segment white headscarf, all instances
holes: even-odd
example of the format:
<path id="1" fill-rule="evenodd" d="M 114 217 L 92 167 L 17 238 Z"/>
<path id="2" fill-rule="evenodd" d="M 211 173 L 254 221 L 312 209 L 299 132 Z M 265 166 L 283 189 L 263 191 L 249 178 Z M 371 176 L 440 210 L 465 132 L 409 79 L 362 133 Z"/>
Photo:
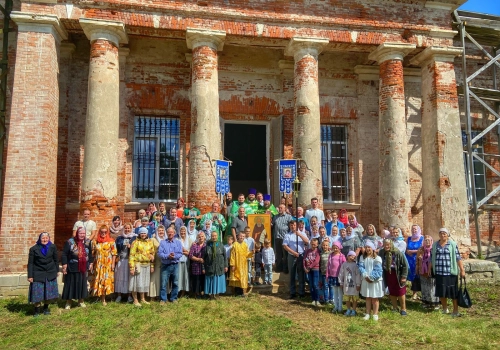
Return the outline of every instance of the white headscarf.
<path id="1" fill-rule="evenodd" d="M 187 235 L 193 242 L 197 240 L 198 230 L 196 230 L 196 220 L 193 219 L 189 221 L 187 227 L 186 226 L 187 231 Z M 190 230 L 190 223 L 193 222 L 195 223 L 194 228 L 193 230 Z"/>

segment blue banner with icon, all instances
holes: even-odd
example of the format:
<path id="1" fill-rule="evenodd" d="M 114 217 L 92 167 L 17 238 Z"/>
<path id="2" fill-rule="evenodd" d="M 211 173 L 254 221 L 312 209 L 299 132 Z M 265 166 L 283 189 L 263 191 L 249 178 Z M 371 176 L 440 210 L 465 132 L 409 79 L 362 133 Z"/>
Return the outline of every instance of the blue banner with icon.
<path id="1" fill-rule="evenodd" d="M 227 194 L 230 190 L 229 179 L 229 169 L 230 161 L 218 160 L 216 162 L 216 193 L 223 195 Z"/>
<path id="2" fill-rule="evenodd" d="M 292 184 L 296 177 L 296 160 L 280 160 L 279 163 L 280 185 L 280 192 L 288 194 L 292 193 L 293 189 L 293 185 Z"/>

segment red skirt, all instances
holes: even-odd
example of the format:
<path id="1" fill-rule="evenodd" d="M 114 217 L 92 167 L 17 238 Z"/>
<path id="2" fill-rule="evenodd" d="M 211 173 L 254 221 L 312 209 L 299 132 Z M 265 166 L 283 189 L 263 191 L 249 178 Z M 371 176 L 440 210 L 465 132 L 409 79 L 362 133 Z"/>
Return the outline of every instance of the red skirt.
<path id="1" fill-rule="evenodd" d="M 406 284 L 402 287 L 401 288 L 399 282 L 395 269 L 391 269 L 391 273 L 384 271 L 385 276 L 385 280 L 387 287 L 388 287 L 390 296 L 401 296 L 406 294 Z"/>

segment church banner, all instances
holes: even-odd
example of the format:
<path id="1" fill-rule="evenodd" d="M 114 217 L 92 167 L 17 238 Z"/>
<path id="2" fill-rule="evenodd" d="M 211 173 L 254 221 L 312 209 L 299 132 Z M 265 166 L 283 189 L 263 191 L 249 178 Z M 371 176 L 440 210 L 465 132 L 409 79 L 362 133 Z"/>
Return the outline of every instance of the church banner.
<path id="1" fill-rule="evenodd" d="M 288 194 L 292 193 L 293 189 L 293 182 L 296 177 L 296 160 L 280 160 L 279 163 L 280 185 L 280 192 Z"/>
<path id="2" fill-rule="evenodd" d="M 223 195 L 227 194 L 230 190 L 229 179 L 229 169 L 230 161 L 218 160 L 216 162 L 216 193 Z"/>

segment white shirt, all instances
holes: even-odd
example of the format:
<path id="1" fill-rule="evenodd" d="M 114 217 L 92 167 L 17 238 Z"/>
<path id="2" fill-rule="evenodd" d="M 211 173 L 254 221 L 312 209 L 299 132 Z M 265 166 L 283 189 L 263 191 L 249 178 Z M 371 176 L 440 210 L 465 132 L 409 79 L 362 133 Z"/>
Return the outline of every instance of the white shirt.
<path id="1" fill-rule="evenodd" d="M 325 221 L 325 217 L 323 211 L 320 209 L 315 209 L 309 208 L 311 209 L 306 210 L 305 217 L 310 221 L 313 216 L 316 216 L 319 222 Z"/>
<path id="2" fill-rule="evenodd" d="M 97 230 L 97 227 L 95 222 L 91 220 L 84 221 L 80 220 L 74 224 L 73 231 L 76 231 L 79 227 L 83 227 L 85 229 L 86 233 L 86 238 L 90 238 L 92 234 L 92 231 Z"/>

